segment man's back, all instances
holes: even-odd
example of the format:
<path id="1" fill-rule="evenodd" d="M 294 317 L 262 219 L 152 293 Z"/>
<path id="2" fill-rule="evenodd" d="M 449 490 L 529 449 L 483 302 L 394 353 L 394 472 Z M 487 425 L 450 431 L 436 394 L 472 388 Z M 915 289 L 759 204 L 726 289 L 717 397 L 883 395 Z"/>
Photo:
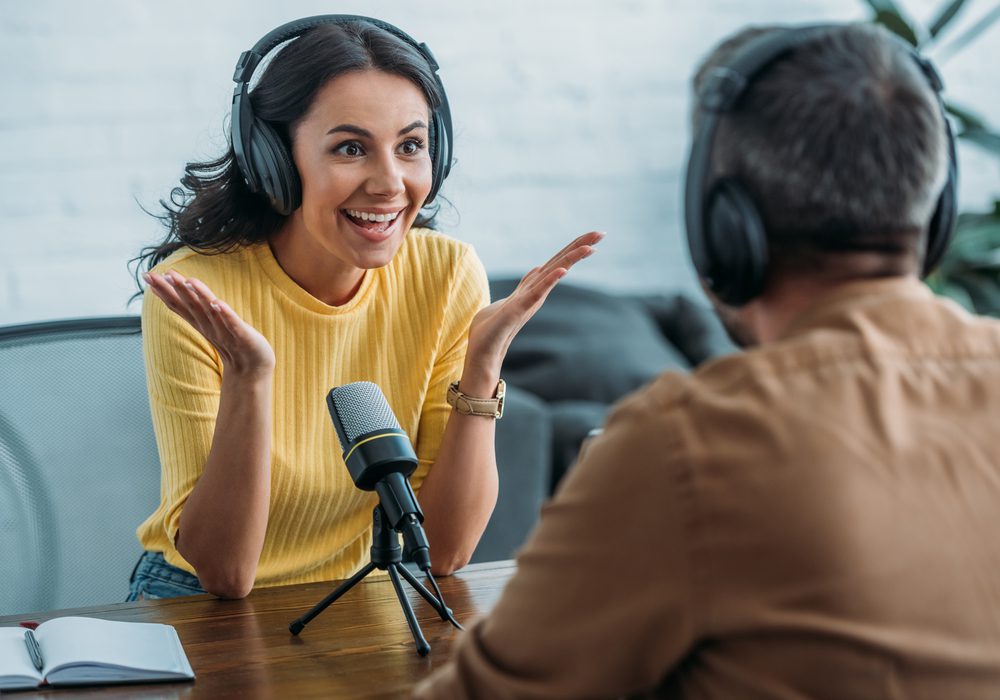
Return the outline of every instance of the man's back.
<path id="1" fill-rule="evenodd" d="M 700 600 L 706 610 L 698 648 L 676 671 L 674 686 L 704 687 L 714 697 L 741 697 L 780 688 L 809 697 L 995 697 L 1000 684 L 1000 436 L 1000 324 L 973 317 L 934 297 L 915 281 L 888 280 L 850 285 L 802 316 L 779 343 L 716 363 L 692 378 L 683 410 L 670 412 L 662 430 L 683 430 L 683 453 L 669 456 L 670 468 L 691 469 L 693 516 L 703 525 L 691 535 L 691 555 L 706 574 Z"/>
<path id="2" fill-rule="evenodd" d="M 970 316 L 910 278 L 849 284 L 807 312 L 777 344 L 713 362 L 691 376 L 665 375 L 615 408 L 603 435 L 588 446 L 519 558 L 519 572 L 489 618 L 472 629 L 449 670 L 436 677 L 435 696 L 463 693 L 475 697 L 604 697 L 659 688 L 656 696 L 695 698 L 994 698 L 1000 685 L 1000 454 L 1000 323 Z"/>

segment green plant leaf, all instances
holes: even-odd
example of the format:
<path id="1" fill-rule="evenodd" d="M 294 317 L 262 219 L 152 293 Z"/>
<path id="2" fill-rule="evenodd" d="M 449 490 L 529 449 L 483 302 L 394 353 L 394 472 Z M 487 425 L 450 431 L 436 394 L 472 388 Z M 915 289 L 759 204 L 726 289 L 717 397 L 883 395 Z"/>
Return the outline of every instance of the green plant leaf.
<path id="1" fill-rule="evenodd" d="M 945 281 L 939 290 L 935 290 L 939 295 L 949 298 L 958 303 L 970 312 L 975 312 L 975 307 L 971 297 L 964 288 L 956 284 Z"/>
<path id="2" fill-rule="evenodd" d="M 995 210 L 982 213 L 964 213 L 959 216 L 954 237 L 936 271 L 928 280 L 929 285 L 937 292 L 944 293 L 948 285 L 957 285 L 965 289 L 971 276 L 984 275 L 992 275 L 1000 292 L 1000 212 Z"/>
<path id="3" fill-rule="evenodd" d="M 940 64 L 965 47 L 976 39 L 1000 18 L 1000 2 L 994 8 L 963 33 L 957 38 L 943 47 L 941 51 L 937 54 L 936 62 Z"/>
<path id="4" fill-rule="evenodd" d="M 984 129 L 965 129 L 958 134 L 958 138 L 967 141 L 996 156 L 1000 156 L 1000 134 Z"/>
<path id="5" fill-rule="evenodd" d="M 1000 156 L 1000 133 L 995 132 L 983 119 L 966 108 L 959 106 L 952 102 L 945 103 L 945 111 L 958 121 L 957 138 L 963 139 L 996 156 Z"/>
<path id="6" fill-rule="evenodd" d="M 949 101 L 945 105 L 946 112 L 958 119 L 961 125 L 965 129 L 973 128 L 978 129 L 986 129 L 987 125 L 982 118 L 965 108 L 957 105 L 953 102 Z"/>
<path id="7" fill-rule="evenodd" d="M 928 27 L 928 31 L 932 38 L 938 36 L 952 21 L 965 5 L 967 0 L 954 0 L 941 10 L 941 11 Z"/>
<path id="8" fill-rule="evenodd" d="M 875 22 L 882 25 L 892 32 L 906 41 L 913 46 L 919 46 L 919 41 L 913 26 L 895 9 L 893 10 L 880 10 L 876 12 L 874 19 Z"/>
<path id="9" fill-rule="evenodd" d="M 963 276 L 958 282 L 967 292 L 977 312 L 995 316 L 1000 315 L 1000 275 L 995 271 L 983 271 Z"/>
<path id="10" fill-rule="evenodd" d="M 893 13 L 900 16 L 902 14 L 895 2 L 892 0 L 865 0 L 876 14 L 882 12 Z"/>

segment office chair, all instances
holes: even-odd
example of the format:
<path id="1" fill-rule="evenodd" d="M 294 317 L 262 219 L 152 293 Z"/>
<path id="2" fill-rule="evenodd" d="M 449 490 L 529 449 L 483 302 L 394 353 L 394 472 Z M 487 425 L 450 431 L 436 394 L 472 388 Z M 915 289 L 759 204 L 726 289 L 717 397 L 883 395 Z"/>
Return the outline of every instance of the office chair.
<path id="1" fill-rule="evenodd" d="M 158 505 L 160 470 L 147 397 L 138 315 L 38 323 L 0 328 L 0 615 L 120 602 L 128 595 L 128 577 L 141 552 L 134 530 Z"/>

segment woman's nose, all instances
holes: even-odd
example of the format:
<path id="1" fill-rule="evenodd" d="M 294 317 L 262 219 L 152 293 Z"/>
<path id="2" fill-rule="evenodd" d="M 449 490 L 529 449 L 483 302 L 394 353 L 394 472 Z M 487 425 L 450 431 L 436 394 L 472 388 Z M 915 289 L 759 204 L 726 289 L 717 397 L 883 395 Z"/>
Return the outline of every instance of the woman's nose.
<path id="1" fill-rule="evenodd" d="M 402 170 L 393 155 L 384 155 L 372 160 L 372 167 L 366 182 L 366 192 L 371 195 L 388 198 L 397 196 L 405 189 Z"/>

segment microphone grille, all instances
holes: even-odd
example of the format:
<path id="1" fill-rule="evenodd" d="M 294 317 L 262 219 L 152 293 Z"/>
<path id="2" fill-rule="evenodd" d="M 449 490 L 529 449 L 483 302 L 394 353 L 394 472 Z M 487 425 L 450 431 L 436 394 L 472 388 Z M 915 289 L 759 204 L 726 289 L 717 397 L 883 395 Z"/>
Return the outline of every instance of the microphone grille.
<path id="1" fill-rule="evenodd" d="M 352 443 L 360 436 L 377 431 L 391 429 L 402 430 L 379 386 L 371 382 L 355 382 L 333 389 L 330 394 L 331 401 L 348 442 Z"/>

